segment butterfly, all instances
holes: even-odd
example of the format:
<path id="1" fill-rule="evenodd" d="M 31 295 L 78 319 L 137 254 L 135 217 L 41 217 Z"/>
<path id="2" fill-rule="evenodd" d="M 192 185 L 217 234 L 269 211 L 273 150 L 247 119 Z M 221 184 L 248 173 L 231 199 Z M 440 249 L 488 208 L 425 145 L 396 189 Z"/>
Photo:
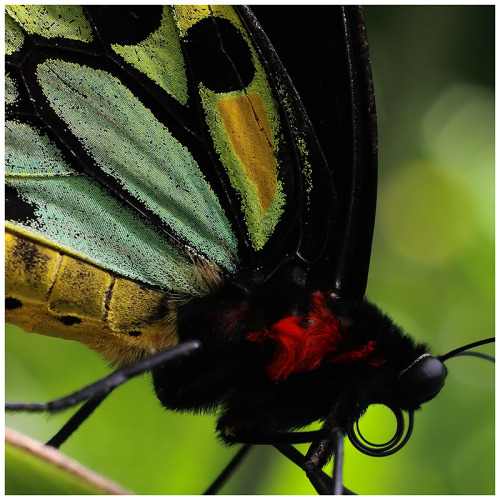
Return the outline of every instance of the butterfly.
<path id="1" fill-rule="evenodd" d="M 177 343 L 175 327 L 183 339 L 196 339 L 207 329 L 200 346 L 210 354 L 185 365 L 164 365 L 154 373 L 157 396 L 172 409 L 212 408 L 231 394 L 229 409 L 218 424 L 222 440 L 276 442 L 276 432 L 314 421 L 333 407 L 325 401 L 320 409 L 282 397 L 288 391 L 296 395 L 301 384 L 315 386 L 315 402 L 322 398 L 320 371 L 349 369 L 349 383 L 365 371 L 377 371 L 395 359 L 396 380 L 402 379 L 428 352 L 397 333 L 409 355 L 392 359 L 377 346 L 386 340 L 340 335 L 351 330 L 352 311 L 345 304 L 357 304 L 363 298 L 369 261 L 375 202 L 375 151 L 373 94 L 361 21 L 358 10 L 336 10 L 335 37 L 341 44 L 327 55 L 352 72 L 315 81 L 317 93 L 335 96 L 331 101 L 299 98 L 287 78 L 320 74 L 316 66 L 329 67 L 320 56 L 310 61 L 314 70 L 294 69 L 288 60 L 285 73 L 249 10 L 227 8 L 143 11 L 128 9 L 121 13 L 99 7 L 71 14 L 79 33 L 65 34 L 65 57 L 47 57 L 51 43 L 45 41 L 31 64 L 36 65 L 36 85 L 29 64 L 21 69 L 28 90 L 12 81 L 13 93 L 29 92 L 41 106 L 35 119 L 22 98 L 15 99 L 11 136 L 27 133 L 22 116 L 29 116 L 43 160 L 55 158 L 58 153 L 48 149 L 54 142 L 60 147 L 56 165 L 37 167 L 27 175 L 59 186 L 43 188 L 26 179 L 26 172 L 14 171 L 9 182 L 14 240 L 11 263 L 59 262 L 64 253 L 60 292 L 44 316 L 28 311 L 13 321 L 46 333 L 78 338 L 124 366 Z M 159 36 L 173 45 L 172 32 L 180 39 L 187 69 L 185 78 L 179 62 L 171 80 L 156 67 L 143 66 L 144 55 L 155 48 Z M 299 359 L 286 353 L 304 351 L 300 339 L 312 337 L 310 326 L 320 323 L 342 342 L 321 341 Z M 81 309 L 99 296 L 92 286 L 96 282 L 107 293 L 108 323 L 96 322 L 94 313 Z M 148 297 L 141 317 L 118 313 L 119 304 L 135 293 L 134 309 L 146 290 Z M 369 305 L 362 305 L 361 324 L 392 324 Z M 10 296 L 6 303 L 14 315 L 26 308 L 25 295 Z M 68 208 L 74 221 L 65 227 L 67 212 L 48 212 L 71 204 L 77 188 L 80 206 Z M 113 316 L 122 328 L 108 344 L 99 328 L 110 330 Z M 268 412 L 276 400 L 282 404 L 269 414 L 256 411 L 263 396 Z M 254 165 L 245 137 L 249 137 L 261 160 Z M 182 166 L 183 178 L 174 167 L 165 174 L 164 158 Z M 349 406 L 346 421 L 356 420 L 363 409 Z M 152 165 L 135 172 L 145 150 Z M 157 264 L 151 262 L 160 247 L 167 247 Z M 323 158 L 335 158 L 341 166 L 336 171 Z M 89 296 L 70 297 L 71 290 L 80 288 Z M 302 108 L 302 101 L 314 123 L 314 134 Z M 339 133 L 332 142 L 327 140 L 332 129 Z M 44 122 L 45 143 L 37 127 Z M 57 201 L 39 201 L 47 193 Z M 91 260 L 98 271 L 81 264 Z M 106 47 L 106 58 L 94 47 Z M 125 152 L 118 160 L 108 153 Z M 424 400 L 441 387 L 433 386 Z M 127 142 L 117 133 L 126 130 Z M 17 12 L 17 23 L 26 23 Z M 223 45 L 222 59 L 216 49 Z"/>

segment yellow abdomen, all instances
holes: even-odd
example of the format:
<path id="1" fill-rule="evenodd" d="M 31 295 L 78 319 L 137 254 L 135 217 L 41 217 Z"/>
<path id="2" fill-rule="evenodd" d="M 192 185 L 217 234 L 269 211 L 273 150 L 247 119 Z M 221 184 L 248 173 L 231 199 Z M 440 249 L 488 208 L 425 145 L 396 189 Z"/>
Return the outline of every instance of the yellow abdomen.
<path id="1" fill-rule="evenodd" d="M 7 230 L 5 247 L 6 261 L 5 269 L 6 321 L 14 324 L 27 331 L 81 342 L 113 362 L 123 365 L 132 363 L 152 353 L 164 350 L 177 344 L 176 309 L 170 295 L 122 277 L 115 275 L 75 257 L 52 248 L 43 242 L 31 240 L 20 234 Z"/>

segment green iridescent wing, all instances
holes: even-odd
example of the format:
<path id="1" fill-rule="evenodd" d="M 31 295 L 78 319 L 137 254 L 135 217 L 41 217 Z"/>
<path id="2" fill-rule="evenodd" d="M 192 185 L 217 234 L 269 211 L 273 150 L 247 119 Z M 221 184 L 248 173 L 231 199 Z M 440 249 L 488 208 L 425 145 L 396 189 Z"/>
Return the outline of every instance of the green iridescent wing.
<path id="1" fill-rule="evenodd" d="M 194 262 L 204 262 L 216 274 L 233 275 L 241 271 L 278 276 L 277 269 L 306 269 L 313 288 L 325 282 L 355 282 L 355 295 L 364 294 L 374 209 L 373 144 L 364 124 L 368 122 L 351 103 L 363 101 L 349 86 L 356 73 L 317 87 L 337 91 L 336 109 L 318 122 L 331 121 L 327 129 L 336 150 L 327 162 L 302 104 L 288 76 L 251 12 L 243 7 L 215 6 L 82 7 L 72 6 L 8 6 L 7 11 L 6 146 L 7 226 L 10 231 L 127 279 L 168 292 L 195 295 L 207 293 L 207 286 Z M 347 280 L 345 269 L 358 269 L 359 280 Z M 334 182 L 350 195 L 337 200 Z M 340 59 L 346 51 L 341 43 L 338 50 Z M 345 170 L 355 174 L 342 179 Z M 323 21 L 317 15 L 310 24 Z M 369 119 L 374 112 L 367 103 Z M 343 44 L 351 44 L 344 33 Z M 367 148 L 357 147 L 360 140 Z"/>
<path id="2" fill-rule="evenodd" d="M 48 57 L 36 62 L 35 75 L 29 75 L 37 89 L 28 86 L 27 92 L 43 99 L 43 104 L 35 106 L 34 114 L 41 116 L 46 123 L 38 127 L 35 119 L 25 119 L 17 88 L 21 85 L 13 70 L 10 80 L 9 109 L 14 110 L 6 125 L 6 185 L 15 191 L 16 206 L 9 224 L 111 271 L 148 284 L 195 293 L 189 278 L 189 259 L 175 240 L 175 235 L 182 235 L 183 243 L 193 252 L 199 252 L 228 270 L 233 270 L 236 262 L 236 243 L 229 224 L 216 197 L 192 155 L 119 79 L 105 71 L 57 58 Z M 28 7 L 8 10 L 27 32 L 47 38 L 63 36 L 78 40 L 83 44 L 90 43 L 92 36 L 84 11 L 74 6 L 60 18 L 58 8 Z M 139 200 L 141 207 L 153 213 L 172 230 L 168 239 L 126 200 L 119 200 L 106 183 L 97 181 L 84 169 L 94 169 L 100 177 L 112 178 L 129 197 Z M 52 133 L 63 126 L 83 151 L 83 159 Z M 19 51 L 28 43 L 23 34 L 13 29 L 10 37 Z M 19 218 L 18 205 L 25 209 Z"/>

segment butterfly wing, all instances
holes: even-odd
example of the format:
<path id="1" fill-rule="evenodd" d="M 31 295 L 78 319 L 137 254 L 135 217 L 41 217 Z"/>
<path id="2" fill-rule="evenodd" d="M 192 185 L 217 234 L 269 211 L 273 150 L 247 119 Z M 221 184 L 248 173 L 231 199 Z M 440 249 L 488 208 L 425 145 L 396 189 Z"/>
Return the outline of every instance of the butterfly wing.
<path id="1" fill-rule="evenodd" d="M 258 272 L 264 276 L 298 271 L 312 288 L 335 282 L 338 292 L 358 300 L 363 296 L 369 257 L 376 185 L 373 95 L 363 33 L 357 9 L 331 9 L 332 37 L 342 39 L 328 63 L 319 59 L 315 64 L 339 75 L 331 80 L 327 71 L 317 90 L 312 83 L 300 84 L 299 92 L 311 96 L 317 91 L 335 106 L 322 116 L 309 102 L 306 110 L 279 59 L 251 12 L 245 8 L 185 6 L 163 7 L 24 7 L 8 7 L 6 158 L 7 227 L 10 240 L 7 264 L 7 292 L 11 307 L 8 319 L 29 329 L 82 340 L 96 349 L 106 328 L 127 339 L 127 352 L 137 347 L 147 324 L 155 331 L 166 323 L 175 324 L 172 297 L 203 295 L 218 287 L 223 276 Z M 139 319 L 130 311 L 153 298 L 154 307 Z M 320 148 L 316 129 L 332 138 L 326 152 Z M 36 299 L 29 295 L 33 283 L 45 283 Z M 145 339 L 145 352 L 163 347 Z M 301 66 L 287 61 L 295 80 Z M 305 62 L 316 52 L 304 46 Z M 80 306 L 94 299 L 95 311 Z M 86 336 L 90 330 L 98 332 L 91 343 Z"/>
<path id="2" fill-rule="evenodd" d="M 315 180 L 312 184 L 311 203 L 301 226 L 308 228 L 310 236 L 303 238 L 298 254 L 305 255 L 315 246 L 309 243 L 321 234 L 329 234 L 324 244 L 310 259 L 317 262 L 318 275 L 316 279 L 320 285 L 326 280 L 326 287 L 334 284 L 339 295 L 348 300 L 360 301 L 365 293 L 374 223 L 377 185 L 377 143 L 376 120 L 373 87 L 366 34 L 362 10 L 357 7 L 308 6 L 286 6 L 287 23 L 276 23 L 281 7 L 255 6 L 253 10 L 280 57 L 285 71 L 276 63 L 271 71 L 278 72 L 283 80 L 291 83 L 296 91 L 289 87 L 290 94 L 294 95 L 297 116 L 307 113 L 308 118 L 301 127 L 303 131 L 310 131 L 308 139 L 316 156 L 325 160 L 317 160 L 312 169 Z"/>

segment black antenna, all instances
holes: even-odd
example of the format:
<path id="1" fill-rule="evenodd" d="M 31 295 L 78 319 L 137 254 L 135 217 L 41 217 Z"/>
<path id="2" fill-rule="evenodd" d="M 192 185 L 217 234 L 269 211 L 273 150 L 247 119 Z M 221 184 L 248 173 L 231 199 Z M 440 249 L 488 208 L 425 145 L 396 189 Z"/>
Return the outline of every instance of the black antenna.
<path id="1" fill-rule="evenodd" d="M 494 357 L 480 353 L 468 352 L 471 349 L 483 345 L 490 343 L 495 342 L 495 338 L 491 337 L 486 339 L 474 342 L 463 346 L 453 350 L 448 353 L 438 357 L 439 360 L 443 362 L 451 358 L 461 355 L 467 355 L 474 356 L 489 360 L 494 362 Z"/>

